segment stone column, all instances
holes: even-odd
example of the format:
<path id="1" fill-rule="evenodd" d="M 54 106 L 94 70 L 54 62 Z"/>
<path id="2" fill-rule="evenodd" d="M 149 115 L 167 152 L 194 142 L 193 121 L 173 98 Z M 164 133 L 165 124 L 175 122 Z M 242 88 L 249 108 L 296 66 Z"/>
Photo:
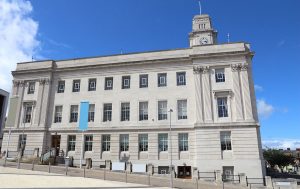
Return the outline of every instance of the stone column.
<path id="1" fill-rule="evenodd" d="M 48 110 L 49 109 L 48 106 L 51 83 L 51 82 L 50 78 L 45 78 L 43 82 L 44 82 L 43 93 L 43 95 L 41 100 L 40 113 L 39 126 L 45 127 L 46 126 L 47 116 L 48 118 L 47 114 L 49 113 Z"/>
<path id="2" fill-rule="evenodd" d="M 202 73 L 201 67 L 197 66 L 194 66 L 193 71 L 194 71 L 195 89 L 195 96 L 196 112 L 195 114 L 196 118 L 196 123 L 203 122 L 203 101 L 202 90 L 202 86 L 201 71 Z"/>
<path id="3" fill-rule="evenodd" d="M 148 136 L 148 147 L 149 153 L 148 151 L 149 155 L 148 158 L 152 160 L 158 160 L 158 134 L 156 133 L 149 133 Z M 152 163 L 151 161 L 150 163 Z"/>
<path id="4" fill-rule="evenodd" d="M 17 96 L 20 98 L 18 98 L 16 115 L 17 115 L 15 121 L 15 127 L 18 128 L 19 128 L 21 123 L 22 123 L 22 117 L 24 112 L 23 105 L 23 100 L 26 84 L 26 82 L 24 81 L 19 81 L 19 84 Z"/>
<path id="5" fill-rule="evenodd" d="M 203 95 L 204 113 L 204 118 L 205 122 L 212 122 L 213 120 L 212 114 L 213 115 L 212 111 L 212 107 L 211 90 L 210 74 L 210 70 L 208 66 L 204 66 L 206 67 L 202 67 L 203 72 L 202 76 L 203 86 Z"/>
<path id="6" fill-rule="evenodd" d="M 111 149 L 110 147 L 111 160 L 117 161 L 115 160 L 118 160 L 119 162 L 120 154 L 120 147 L 119 134 L 114 133 L 112 134 L 111 135 Z"/>
<path id="7" fill-rule="evenodd" d="M 232 115 L 234 120 L 236 121 L 240 121 L 244 119 L 243 116 L 243 109 L 242 102 L 241 91 L 240 78 L 239 69 L 238 65 L 234 64 L 236 65 L 231 65 L 232 74 L 233 78 L 233 88 L 234 98 L 235 106 L 234 104 L 235 109 L 235 113 Z"/>
<path id="8" fill-rule="evenodd" d="M 37 91 L 35 92 L 39 93 L 37 95 L 36 108 L 35 115 L 33 123 L 38 126 L 40 121 L 42 105 L 42 102 L 44 94 L 42 93 L 44 93 L 45 81 L 44 79 L 40 79 L 39 82 L 39 86 Z"/>
<path id="9" fill-rule="evenodd" d="M 243 64 L 241 66 L 241 70 L 240 74 L 241 76 L 241 80 L 242 94 L 244 103 L 244 116 L 246 120 L 253 121 L 253 117 L 251 101 L 250 92 L 248 76 L 248 70 L 247 72 L 248 66 L 249 65 Z"/>

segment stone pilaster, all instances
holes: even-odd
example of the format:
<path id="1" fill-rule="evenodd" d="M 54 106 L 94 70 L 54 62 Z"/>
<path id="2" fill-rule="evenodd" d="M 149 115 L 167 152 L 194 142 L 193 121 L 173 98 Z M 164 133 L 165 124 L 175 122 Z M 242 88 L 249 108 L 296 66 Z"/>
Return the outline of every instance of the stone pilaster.
<path id="1" fill-rule="evenodd" d="M 196 122 L 203 122 L 203 104 L 202 87 L 202 72 L 201 67 L 197 66 L 194 66 L 193 71 L 194 71 L 195 89 L 195 94 L 196 112 L 195 114 L 196 118 Z"/>
<path id="2" fill-rule="evenodd" d="M 111 160 L 115 161 L 118 160 L 119 160 L 120 152 L 120 147 L 119 134 L 115 133 L 114 133 L 112 134 L 111 135 L 111 142 L 110 146 L 111 144 L 110 152 L 111 156 Z"/>
<path id="3" fill-rule="evenodd" d="M 203 95 L 204 113 L 204 118 L 205 122 L 212 122 L 213 120 L 212 106 L 211 91 L 210 73 L 210 70 L 208 66 L 204 66 L 206 67 L 202 67 L 203 72 L 202 76 L 203 86 Z"/>
<path id="4" fill-rule="evenodd" d="M 130 160 L 138 160 L 138 152 L 139 148 L 138 147 L 139 143 L 138 139 L 138 135 L 137 133 L 133 133 L 129 135 L 129 148 L 130 156 Z"/>
<path id="5" fill-rule="evenodd" d="M 21 123 L 22 123 L 22 117 L 24 113 L 23 106 L 23 100 L 26 84 L 26 82 L 24 81 L 19 81 L 19 84 L 17 96 L 19 97 L 17 105 L 17 111 L 15 112 L 19 112 L 16 114 L 18 115 L 15 120 L 15 127 L 18 128 L 19 128 Z"/>
<path id="6" fill-rule="evenodd" d="M 231 116 L 233 116 L 234 121 L 240 121 L 244 119 L 243 116 L 243 109 L 242 100 L 241 91 L 240 80 L 239 65 L 233 64 L 235 65 L 231 65 L 232 74 L 233 80 L 233 86 L 234 100 L 235 104 L 234 109 L 235 107 L 235 113 Z"/>
<path id="7" fill-rule="evenodd" d="M 33 121 L 34 125 L 38 126 L 39 125 L 41 116 L 42 102 L 44 94 L 43 95 L 44 91 L 44 88 L 45 82 L 42 78 L 40 81 L 39 79 L 39 86 L 37 88 L 38 90 L 36 91 L 37 93 L 36 110 L 35 116 Z"/>
<path id="8" fill-rule="evenodd" d="M 46 78 L 42 80 L 42 85 L 44 85 L 43 90 L 41 101 L 40 110 L 39 126 L 45 127 L 46 125 L 47 118 L 48 112 L 48 106 L 50 90 L 51 84 L 51 80 L 48 78 Z"/>
<path id="9" fill-rule="evenodd" d="M 250 90 L 248 76 L 248 66 L 246 64 L 242 64 L 241 67 L 241 73 L 240 71 L 241 79 L 241 83 L 242 93 L 244 105 L 244 114 L 245 120 L 249 120 L 252 121 L 253 119 L 252 107 L 251 103 Z"/>
<path id="10" fill-rule="evenodd" d="M 158 160 L 158 137 L 157 133 L 149 133 L 148 136 L 148 147 L 149 159 L 156 160 Z"/>

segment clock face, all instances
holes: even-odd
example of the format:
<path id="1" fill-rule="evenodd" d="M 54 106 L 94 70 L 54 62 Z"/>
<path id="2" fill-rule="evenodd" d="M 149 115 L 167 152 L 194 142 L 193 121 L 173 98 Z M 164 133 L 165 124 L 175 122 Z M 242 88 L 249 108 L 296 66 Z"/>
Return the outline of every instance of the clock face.
<path id="1" fill-rule="evenodd" d="M 208 44 L 208 39 L 204 37 L 203 36 L 200 40 L 200 44 L 204 45 L 202 44 Z"/>

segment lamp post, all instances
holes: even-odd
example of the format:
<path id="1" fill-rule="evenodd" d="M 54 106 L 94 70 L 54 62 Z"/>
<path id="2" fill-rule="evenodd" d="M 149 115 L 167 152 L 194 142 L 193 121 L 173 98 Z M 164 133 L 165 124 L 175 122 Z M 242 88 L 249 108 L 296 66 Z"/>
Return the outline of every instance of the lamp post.
<path id="1" fill-rule="evenodd" d="M 21 141 L 19 142 L 21 142 L 19 151 L 18 164 L 17 168 L 19 169 L 20 167 L 20 162 L 21 156 L 22 156 L 24 151 L 23 151 L 25 147 L 24 142 L 24 135 L 25 129 L 26 115 L 27 105 L 25 104 L 23 104 L 24 109 L 23 114 L 23 128 L 21 137 Z"/>
<path id="2" fill-rule="evenodd" d="M 170 174 L 170 187 L 173 188 L 173 173 L 172 158 L 172 140 L 171 135 L 172 137 L 171 121 L 171 113 L 174 111 L 171 109 L 169 110 L 170 116 L 169 134 L 170 140 L 170 166 L 169 170 Z"/>

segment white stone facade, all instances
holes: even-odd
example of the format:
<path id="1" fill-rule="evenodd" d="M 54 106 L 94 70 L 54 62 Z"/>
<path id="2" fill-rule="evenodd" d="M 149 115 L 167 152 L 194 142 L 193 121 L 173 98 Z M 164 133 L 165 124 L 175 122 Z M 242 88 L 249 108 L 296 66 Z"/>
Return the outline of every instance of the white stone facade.
<path id="1" fill-rule="evenodd" d="M 172 157 L 176 173 L 178 166 L 191 166 L 192 172 L 196 170 L 207 172 L 218 170 L 222 172 L 227 167 L 233 167 L 233 174 L 245 173 L 248 177 L 262 177 L 264 173 L 260 134 L 252 74 L 252 61 L 253 53 L 247 43 L 236 43 L 216 44 L 216 40 L 211 40 L 206 44 L 191 44 L 190 48 L 99 57 L 54 61 L 46 61 L 19 63 L 13 72 L 14 80 L 12 95 L 10 103 L 10 111 L 5 130 L 3 141 L 4 149 L 8 136 L 8 128 L 12 126 L 12 132 L 9 150 L 14 151 L 18 150 L 19 136 L 23 131 L 26 135 L 26 149 L 39 148 L 42 153 L 53 146 L 52 135 L 60 136 L 60 150 L 64 151 L 65 155 L 72 156 L 76 159 L 75 164 L 79 164 L 82 144 L 81 133 L 78 129 L 78 122 L 70 122 L 71 110 L 71 105 L 80 105 L 81 101 L 87 100 L 91 104 L 95 104 L 94 121 L 89 123 L 89 128 L 84 134 L 93 136 L 92 150 L 84 152 L 84 158 L 92 158 L 95 166 L 99 160 L 123 161 L 124 155 L 127 160 L 133 163 L 150 163 L 156 166 L 169 166 L 170 156 L 170 150 L 160 151 L 158 139 L 159 132 L 168 134 L 168 147 L 170 148 L 169 132 L 170 116 L 167 112 L 167 120 L 159 120 L 158 111 L 158 101 L 168 101 L 166 110 L 173 109 L 171 114 L 172 136 Z M 130 117 L 128 121 L 121 121 L 121 105 L 124 101 L 130 103 Z M 147 120 L 139 121 L 139 102 L 148 102 Z M 178 100 L 186 100 L 186 112 L 187 119 L 178 119 Z M 129 147 L 127 151 L 121 152 L 119 139 L 121 134 L 129 134 Z M 139 151 L 139 134 L 148 134 L 148 151 Z M 103 121 L 105 103 L 112 103 L 112 114 L 111 121 Z M 188 149 L 180 150 L 179 134 L 188 133 Z M 29 104 L 32 108 L 29 122 L 23 124 L 24 104 Z M 110 151 L 102 151 L 103 135 L 110 135 Z M 74 149 L 70 151 L 68 147 L 68 135 L 77 135 Z M 61 122 L 55 123 L 55 106 L 62 106 Z M 166 86 L 158 87 L 158 75 L 162 73 L 166 73 Z M 140 76 L 144 74 L 148 74 L 148 86 L 140 89 Z M 130 88 L 122 89 L 122 76 L 130 76 Z M 113 90 L 105 90 L 105 81 L 108 77 L 113 79 Z M 185 85 L 178 85 L 178 72 L 185 73 Z M 89 91 L 89 79 L 96 79 L 96 91 Z M 72 92 L 74 80 L 80 80 L 80 92 Z M 218 102 L 220 98 L 224 99 L 224 108 L 227 112 L 219 112 Z M 64 81 L 64 93 L 58 93 L 58 81 Z M 225 74 L 225 81 L 216 82 L 216 75 L 219 71 L 222 78 Z M 204 39 L 196 33 L 190 36 L 192 41 Z M 227 138 L 227 142 L 223 149 L 221 144 L 223 133 Z M 214 32 L 209 23 L 209 28 L 203 32 Z M 33 84 L 34 92 L 30 95 L 29 89 Z M 193 28 L 197 27 L 198 22 L 194 22 Z"/>

